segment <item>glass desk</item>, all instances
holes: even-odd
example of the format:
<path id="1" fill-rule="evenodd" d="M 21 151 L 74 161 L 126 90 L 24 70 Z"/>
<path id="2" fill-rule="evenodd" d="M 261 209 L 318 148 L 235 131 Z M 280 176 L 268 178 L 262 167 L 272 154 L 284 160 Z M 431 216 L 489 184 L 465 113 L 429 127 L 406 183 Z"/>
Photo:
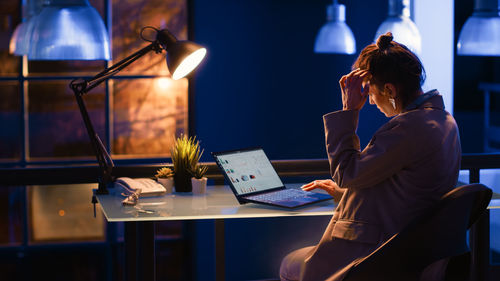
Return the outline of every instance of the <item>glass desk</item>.
<path id="1" fill-rule="evenodd" d="M 123 206 L 121 202 L 124 198 L 120 195 L 121 191 L 118 187 L 116 190 L 110 189 L 110 195 L 97 195 L 98 200 L 102 207 L 106 219 L 110 222 L 147 221 L 178 220 L 209 219 L 250 218 L 287 216 L 304 216 L 333 215 L 334 204 L 332 200 L 317 203 L 297 209 L 291 210 L 264 205 L 250 204 L 240 205 L 229 187 L 220 185 L 222 186 L 207 186 L 207 194 L 199 195 L 195 195 L 191 193 L 174 193 L 163 196 L 155 197 L 141 197 L 136 206 Z M 299 187 L 303 184 L 290 184 L 286 187 Z"/>
<path id="2" fill-rule="evenodd" d="M 96 195 L 108 222 L 125 222 L 126 280 L 155 280 L 154 222 L 165 220 L 186 220 L 215 219 L 216 255 L 216 280 L 224 280 L 224 250 L 224 219 L 239 218 L 253 218 L 299 216 L 331 216 L 335 207 L 333 200 L 321 202 L 294 210 L 290 210 L 264 205 L 250 204 L 240 205 L 228 186 L 207 186 L 207 193 L 203 195 L 194 195 L 190 193 L 174 193 L 159 197 L 141 198 L 136 206 L 123 206 L 121 201 L 125 198 L 121 194 L 121 188 L 110 189 L 110 195 Z M 489 219 L 487 222 L 477 223 L 473 226 L 480 234 L 476 237 L 481 242 L 471 244 L 471 251 L 489 251 Z M 487 209 L 500 209 L 500 194 L 495 193 Z M 298 187 L 302 184 L 291 184 L 287 187 Z"/>
<path id="3" fill-rule="evenodd" d="M 109 195 L 97 195 L 97 199 L 108 222 L 125 222 L 125 246 L 126 280 L 155 280 L 154 222 L 166 220 L 188 220 L 215 219 L 216 255 L 216 280 L 224 280 L 225 266 L 224 253 L 224 219 L 241 218 L 257 218 L 295 216 L 331 216 L 336 205 L 330 200 L 321 202 L 291 210 L 271 206 L 252 204 L 240 205 L 228 186 L 218 185 L 207 187 L 207 193 L 203 195 L 194 195 L 190 193 L 175 193 L 157 197 L 141 197 L 136 206 L 123 206 L 122 201 L 125 197 L 121 195 L 122 189 L 118 187 L 109 190 Z M 298 188 L 303 184 L 287 184 L 287 187 Z"/>

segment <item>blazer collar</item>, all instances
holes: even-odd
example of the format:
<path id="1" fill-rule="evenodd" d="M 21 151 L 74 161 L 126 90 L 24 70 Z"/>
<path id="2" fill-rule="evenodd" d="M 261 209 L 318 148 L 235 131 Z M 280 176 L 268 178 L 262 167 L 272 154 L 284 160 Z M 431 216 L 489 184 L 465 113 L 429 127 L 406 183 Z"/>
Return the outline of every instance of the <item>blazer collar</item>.
<path id="1" fill-rule="evenodd" d="M 419 108 L 417 109 L 428 108 L 432 108 L 444 110 L 444 102 L 442 98 L 442 97 L 437 90 L 431 90 L 421 95 L 409 105 L 405 108 L 404 112 L 410 111 Z"/>

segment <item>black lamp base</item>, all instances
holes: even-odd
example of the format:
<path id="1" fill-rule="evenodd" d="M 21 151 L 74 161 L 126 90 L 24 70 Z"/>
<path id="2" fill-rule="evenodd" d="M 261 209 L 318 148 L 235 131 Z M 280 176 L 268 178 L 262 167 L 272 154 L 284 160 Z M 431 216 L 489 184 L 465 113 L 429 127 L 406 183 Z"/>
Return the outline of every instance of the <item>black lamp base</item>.
<path id="1" fill-rule="evenodd" d="M 104 183 L 99 183 L 98 189 L 96 190 L 95 194 L 100 195 L 105 195 L 109 194 L 109 192 L 108 187 L 113 186 L 113 183 L 106 184 Z"/>

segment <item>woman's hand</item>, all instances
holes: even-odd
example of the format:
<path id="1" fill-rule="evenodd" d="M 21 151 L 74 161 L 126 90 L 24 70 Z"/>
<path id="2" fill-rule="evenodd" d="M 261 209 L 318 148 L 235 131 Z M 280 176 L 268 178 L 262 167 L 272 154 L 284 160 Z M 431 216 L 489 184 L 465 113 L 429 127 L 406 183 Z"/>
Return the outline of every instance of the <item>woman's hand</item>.
<path id="1" fill-rule="evenodd" d="M 360 110 L 364 105 L 367 99 L 369 91 L 369 84 L 367 81 L 370 77 L 369 71 L 357 69 L 352 71 L 348 74 L 343 76 L 342 77 L 339 82 L 341 88 L 342 94 L 343 110 Z"/>
<path id="2" fill-rule="evenodd" d="M 316 180 L 312 182 L 302 186 L 301 188 L 305 191 L 310 191 L 319 188 L 324 190 L 333 197 L 335 202 L 339 202 L 342 197 L 344 193 L 345 189 L 340 188 L 334 181 L 330 180 Z"/>

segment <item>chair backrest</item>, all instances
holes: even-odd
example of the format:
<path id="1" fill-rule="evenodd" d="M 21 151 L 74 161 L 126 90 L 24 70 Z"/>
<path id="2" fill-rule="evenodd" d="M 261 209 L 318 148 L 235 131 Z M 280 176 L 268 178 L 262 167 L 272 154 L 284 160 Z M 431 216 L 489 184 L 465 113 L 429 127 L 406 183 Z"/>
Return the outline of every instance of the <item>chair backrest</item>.
<path id="1" fill-rule="evenodd" d="M 417 280 L 425 267 L 442 258 L 455 256 L 467 252 L 468 248 L 466 238 L 466 232 L 486 209 L 492 196 L 492 190 L 481 184 L 470 184 L 456 188 L 444 195 L 438 203 L 427 212 L 415 219 L 381 246 L 354 266 L 344 279 L 345 281 L 368 280 L 373 281 L 382 280 L 386 281 L 395 280 Z"/>

